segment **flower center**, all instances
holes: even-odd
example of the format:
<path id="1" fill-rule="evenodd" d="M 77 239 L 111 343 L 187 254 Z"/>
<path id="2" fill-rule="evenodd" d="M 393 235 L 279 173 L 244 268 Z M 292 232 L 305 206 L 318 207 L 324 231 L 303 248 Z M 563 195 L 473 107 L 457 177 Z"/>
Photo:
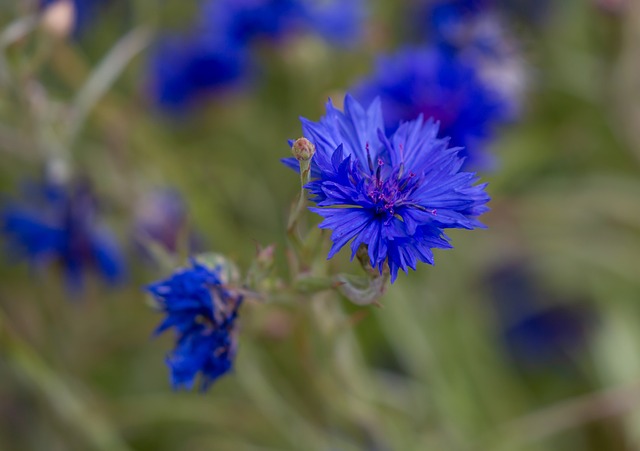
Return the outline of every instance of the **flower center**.
<path id="1" fill-rule="evenodd" d="M 377 168 L 374 174 L 368 175 L 366 185 L 366 192 L 376 216 L 382 219 L 389 220 L 395 216 L 398 208 L 403 205 L 416 185 L 415 180 L 415 174 L 411 173 L 403 176 L 403 167 L 388 172 L 388 174 L 383 174 L 384 170 L 384 162 L 379 158 Z"/>

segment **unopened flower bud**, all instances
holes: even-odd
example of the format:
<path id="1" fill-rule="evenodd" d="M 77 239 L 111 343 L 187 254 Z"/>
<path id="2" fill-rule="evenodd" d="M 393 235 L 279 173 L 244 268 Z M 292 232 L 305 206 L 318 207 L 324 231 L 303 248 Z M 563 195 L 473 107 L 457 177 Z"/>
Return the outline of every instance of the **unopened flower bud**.
<path id="1" fill-rule="evenodd" d="M 293 144 L 292 148 L 292 152 L 295 158 L 299 161 L 308 161 L 312 158 L 315 153 L 315 146 L 306 138 L 302 137 L 297 139 Z"/>
<path id="2" fill-rule="evenodd" d="M 58 0 L 46 6 L 46 7 L 42 15 L 42 25 L 45 30 L 56 37 L 65 38 L 72 32 L 76 19 L 77 12 L 74 3 L 70 0 Z"/>

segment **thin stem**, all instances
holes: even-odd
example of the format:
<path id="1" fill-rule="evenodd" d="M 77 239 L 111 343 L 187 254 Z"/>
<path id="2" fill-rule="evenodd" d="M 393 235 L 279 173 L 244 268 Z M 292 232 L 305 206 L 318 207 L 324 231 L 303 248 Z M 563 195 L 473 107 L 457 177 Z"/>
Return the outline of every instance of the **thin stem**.
<path id="1" fill-rule="evenodd" d="M 298 225 L 301 217 L 305 210 L 306 204 L 306 192 L 305 187 L 310 181 L 311 172 L 309 160 L 299 160 L 300 168 L 300 192 L 295 206 L 293 207 L 289 217 L 287 228 L 287 235 L 291 243 L 296 255 L 298 264 L 300 262 L 304 245 L 298 231 Z"/>
<path id="2" fill-rule="evenodd" d="M 91 111 L 132 59 L 141 52 L 151 43 L 153 34 L 147 27 L 141 27 L 133 30 L 119 40 L 103 59 L 79 91 L 75 99 L 73 115 L 69 124 L 68 138 L 69 148 L 73 145 L 88 116 Z"/>

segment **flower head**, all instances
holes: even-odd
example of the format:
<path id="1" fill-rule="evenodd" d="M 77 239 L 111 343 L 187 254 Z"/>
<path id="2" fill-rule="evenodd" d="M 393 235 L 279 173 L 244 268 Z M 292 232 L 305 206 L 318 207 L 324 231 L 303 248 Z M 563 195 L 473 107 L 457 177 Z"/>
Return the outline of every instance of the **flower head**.
<path id="1" fill-rule="evenodd" d="M 151 55 L 150 64 L 150 90 L 153 98 L 164 110 L 180 113 L 188 110 L 203 100 L 203 98 L 212 93 L 226 90 L 242 81 L 248 76 L 250 68 L 249 56 L 246 48 L 236 43 L 227 41 L 201 30 L 197 30 L 188 35 L 166 35 L 159 39 Z"/>
<path id="2" fill-rule="evenodd" d="M 477 179 L 474 174 L 460 171 L 464 159 L 458 155 L 460 148 L 448 148 L 448 140 L 437 138 L 438 126 L 433 120 L 424 121 L 422 115 L 412 121 L 403 123 L 392 133 L 386 135 L 381 102 L 377 99 L 366 109 L 351 97 L 346 95 L 344 113 L 336 109 L 330 101 L 327 105 L 327 114 L 317 123 L 302 118 L 304 136 L 316 145 L 316 153 L 312 161 L 312 175 L 315 179 L 307 186 L 319 208 L 310 209 L 324 218 L 319 227 L 332 230 L 333 245 L 329 253 L 329 259 L 351 241 L 352 259 L 361 245 L 367 245 L 371 265 L 382 273 L 385 263 L 389 266 L 392 282 L 397 276 L 398 270 L 415 269 L 418 261 L 433 264 L 432 248 L 451 248 L 443 229 L 452 228 L 472 229 L 483 225 L 475 218 L 489 209 L 484 205 L 490 200 L 484 189 L 485 185 L 474 185 Z"/>
<path id="3" fill-rule="evenodd" d="M 329 2 L 318 2 L 305 0 L 208 0 L 201 3 L 199 17 L 192 26 L 189 33 L 165 35 L 158 41 L 150 61 L 150 94 L 157 103 L 167 111 L 180 113 L 188 111 L 208 94 L 218 93 L 249 79 L 252 71 L 259 65 L 252 53 L 254 43 L 266 41 L 277 45 L 292 36 L 302 34 L 315 34 L 334 44 L 350 44 L 360 37 L 364 6 L 362 0 L 333 0 Z"/>
<path id="4" fill-rule="evenodd" d="M 503 344 L 511 357 L 526 368 L 535 369 L 546 368 L 556 370 L 563 364 L 569 364 L 573 361 L 572 356 L 581 351 L 588 345 L 594 331 L 593 313 L 582 300 L 563 297 L 544 288 L 537 278 L 530 264 L 526 261 L 509 261 L 491 270 L 485 278 L 487 293 L 495 310 L 497 324 Z"/>
<path id="5" fill-rule="evenodd" d="M 159 334 L 171 328 L 175 330 L 177 337 L 176 345 L 165 361 L 171 370 L 171 380 L 174 388 L 192 388 L 198 374 L 200 374 L 200 389 L 205 390 L 217 379 L 231 370 L 236 351 L 236 321 L 239 308 L 242 302 L 242 296 L 228 286 L 223 267 L 219 264 L 214 265 L 199 259 L 191 259 L 191 267 L 179 269 L 170 277 L 150 285 L 146 288 L 156 301 L 160 310 L 165 314 L 165 318 L 154 333 Z"/>
<path id="6" fill-rule="evenodd" d="M 463 147 L 463 156 L 467 157 L 467 165 L 476 168 L 486 168 L 492 166 L 492 156 L 484 149 L 496 126 L 507 119 L 509 107 L 504 98 L 495 88 L 485 82 L 473 60 L 464 59 L 459 55 L 444 51 L 437 47 L 404 49 L 390 56 L 380 58 L 375 72 L 371 77 L 360 82 L 355 89 L 355 96 L 363 102 L 369 102 L 380 96 L 385 114 L 386 131 L 393 132 L 400 122 L 414 119 L 421 114 L 426 118 L 432 117 L 440 123 L 441 135 L 451 137 L 451 145 Z"/>
<path id="7" fill-rule="evenodd" d="M 68 186 L 56 183 L 47 183 L 30 185 L 23 202 L 6 204 L 0 213 L 1 232 L 5 235 L 10 253 L 19 257 L 26 257 L 35 267 L 53 260 L 61 265 L 71 288 L 78 289 L 82 286 L 84 272 L 91 269 L 99 273 L 107 282 L 114 283 L 120 281 L 125 273 L 124 259 L 119 247 L 111 233 L 99 222 L 97 203 L 90 186 L 85 182 L 76 182 Z"/>
<path id="8" fill-rule="evenodd" d="M 211 26 L 225 34 L 229 40 L 246 45 L 264 39 L 276 42 L 295 34 L 304 33 L 318 34 L 329 42 L 340 44 L 348 44 L 359 38 L 365 9 L 362 0 L 335 0 L 319 2 L 311 0 L 218 0 L 206 2 L 203 9 L 205 18 Z"/>

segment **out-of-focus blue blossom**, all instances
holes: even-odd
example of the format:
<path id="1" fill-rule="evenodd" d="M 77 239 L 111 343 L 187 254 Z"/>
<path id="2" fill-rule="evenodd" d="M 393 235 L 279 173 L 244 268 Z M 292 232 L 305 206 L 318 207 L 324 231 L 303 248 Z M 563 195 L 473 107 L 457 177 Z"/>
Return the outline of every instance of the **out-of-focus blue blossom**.
<path id="1" fill-rule="evenodd" d="M 309 4 L 309 21 L 313 30 L 329 42 L 344 46 L 348 46 L 352 45 L 360 40 L 363 34 L 363 27 L 367 14 L 365 0 L 319 1 L 310 0 Z"/>
<path id="2" fill-rule="evenodd" d="M 208 23 L 231 41 L 241 44 L 248 45 L 259 39 L 270 39 L 276 41 L 284 38 L 295 32 L 299 31 L 305 26 L 307 12 L 303 2 L 296 0 L 216 0 L 205 2 L 203 6 L 204 16 Z"/>
<path id="3" fill-rule="evenodd" d="M 183 198 L 177 190 L 169 188 L 155 189 L 143 197 L 136 210 L 134 228 L 134 238 L 141 249 L 145 249 L 149 240 L 160 244 L 163 248 L 172 253 L 177 252 L 181 234 L 185 233 L 188 216 L 187 207 Z M 188 239 L 189 252 L 197 252 L 201 244 L 199 239 L 195 234 L 190 233 Z"/>
<path id="4" fill-rule="evenodd" d="M 319 227 L 332 230 L 333 245 L 329 253 L 329 259 L 351 240 L 352 258 L 362 243 L 367 245 L 371 265 L 382 272 L 385 264 L 389 265 L 392 282 L 397 276 L 398 270 L 415 269 L 418 261 L 433 264 L 432 248 L 451 248 L 443 229 L 454 228 L 472 229 L 483 226 L 476 218 L 489 209 L 485 205 L 489 200 L 484 184 L 474 185 L 477 179 L 473 173 L 461 172 L 463 160 L 458 154 L 459 148 L 449 148 L 447 139 L 437 139 L 438 125 L 431 120 L 425 122 L 421 116 L 412 121 L 401 124 L 393 133 L 385 134 L 382 103 L 376 98 L 367 110 L 348 94 L 345 99 L 344 113 L 334 108 L 330 101 L 327 105 L 327 114 L 316 123 L 302 118 L 304 136 L 316 145 L 316 152 L 312 160 L 312 175 L 315 179 L 307 186 L 319 208 L 310 209 L 325 218 Z M 294 166 L 289 159 L 287 165 Z"/>
<path id="5" fill-rule="evenodd" d="M 277 44 L 296 34 L 318 34 L 330 42 L 343 45 L 351 44 L 361 36 L 364 14 L 364 4 L 362 0 L 320 2 L 300 0 L 217 0 L 202 2 L 199 17 L 188 34 L 163 36 L 158 41 L 150 59 L 150 88 L 152 97 L 160 107 L 173 112 L 185 112 L 209 94 L 227 88 L 247 79 L 254 66 L 251 50 L 256 42 L 266 40 Z"/>
<path id="6" fill-rule="evenodd" d="M 509 354 L 518 362 L 529 368 L 552 367 L 560 363 L 571 361 L 571 356 L 587 344 L 593 322 L 591 313 L 583 306 L 573 301 L 564 300 L 545 291 L 537 284 L 530 268 L 523 262 L 515 262 L 493 270 L 487 279 L 487 287 L 496 310 L 500 329 L 500 335 Z"/>
<path id="7" fill-rule="evenodd" d="M 125 273 L 125 265 L 122 253 L 113 235 L 99 222 L 97 202 L 88 183 L 81 181 L 67 186 L 51 183 L 29 186 L 23 201 L 9 203 L 3 207 L 0 213 L 1 230 L 6 240 L 10 255 L 28 259 L 33 266 L 37 267 L 53 261 L 61 265 L 70 288 L 78 291 L 82 286 L 85 271 L 94 270 L 107 282 L 114 283 L 121 281 Z"/>
<path id="8" fill-rule="evenodd" d="M 225 35 L 228 40 L 247 45 L 261 39 L 280 41 L 294 34 L 307 33 L 316 33 L 331 42 L 342 44 L 349 44 L 360 38 L 365 12 L 365 3 L 361 0 L 332 0 L 328 1 L 306 0 L 217 0 L 204 3 L 204 17 L 208 24 Z"/>
<path id="9" fill-rule="evenodd" d="M 66 3 L 70 5 L 69 12 L 73 15 L 72 19 L 73 27 L 71 32 L 75 38 L 79 37 L 95 19 L 99 16 L 100 10 L 103 6 L 112 0 L 40 0 L 39 6 L 42 11 L 60 4 Z"/>
<path id="10" fill-rule="evenodd" d="M 167 279 L 149 285 L 146 290 L 154 297 L 160 310 L 165 314 L 165 318 L 154 333 L 159 334 L 169 329 L 174 329 L 177 338 L 175 347 L 165 360 L 171 371 L 172 387 L 191 389 L 200 373 L 200 389 L 205 390 L 217 379 L 231 370 L 236 352 L 236 322 L 238 311 L 243 299 L 240 294 L 227 286 L 222 267 L 211 265 L 195 259 L 191 259 L 191 267 L 179 269 Z"/>
<path id="11" fill-rule="evenodd" d="M 165 35 L 158 40 L 150 58 L 150 88 L 153 99 L 164 109 L 178 113 L 183 112 L 203 101 L 210 94 L 219 90 L 224 90 L 243 80 L 247 76 L 250 65 L 248 49 L 243 46 L 233 42 L 224 41 L 206 32 L 197 31 L 187 35 Z"/>
<path id="12" fill-rule="evenodd" d="M 433 118 L 440 123 L 441 135 L 450 137 L 452 146 L 463 146 L 462 156 L 467 158 L 467 167 L 487 169 L 493 165 L 493 157 L 485 148 L 493 134 L 495 127 L 506 120 L 511 112 L 511 107 L 497 90 L 485 83 L 474 62 L 432 46 L 423 48 L 407 48 L 379 59 L 374 73 L 355 87 L 355 97 L 364 102 L 369 102 L 376 97 L 380 97 L 385 115 L 385 127 L 388 132 L 392 132 L 400 122 L 412 120 L 421 114 L 426 118 Z"/>

